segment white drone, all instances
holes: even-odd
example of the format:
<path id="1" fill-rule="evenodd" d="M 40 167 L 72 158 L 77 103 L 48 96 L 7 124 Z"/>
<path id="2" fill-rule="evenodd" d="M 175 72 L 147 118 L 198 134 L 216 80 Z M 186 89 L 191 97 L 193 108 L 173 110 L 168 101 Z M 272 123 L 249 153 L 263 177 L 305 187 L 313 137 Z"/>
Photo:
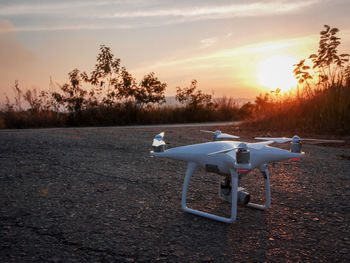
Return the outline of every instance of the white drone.
<path id="1" fill-rule="evenodd" d="M 214 141 L 205 143 L 196 144 L 173 148 L 166 150 L 166 144 L 163 140 L 164 132 L 155 136 L 152 146 L 154 151 L 151 151 L 151 156 L 160 157 L 165 157 L 178 160 L 186 161 L 188 164 L 183 186 L 182 197 L 182 207 L 186 212 L 227 223 L 231 223 L 236 220 L 237 208 L 237 201 L 246 206 L 258 209 L 264 210 L 269 208 L 271 203 L 269 174 L 268 169 L 268 163 L 289 159 L 301 159 L 305 154 L 301 151 L 302 141 L 327 142 L 344 142 L 339 140 L 302 139 L 296 135 L 292 138 L 267 138 L 257 137 L 254 139 L 263 140 L 268 140 L 264 142 L 250 143 L 228 140 L 239 138 L 239 137 L 216 131 L 216 132 L 201 130 L 201 131 L 214 134 Z M 225 178 L 224 182 L 220 183 L 219 192 L 220 198 L 233 204 L 230 218 L 219 216 L 193 209 L 187 207 L 186 202 L 187 191 L 190 179 L 198 165 L 202 167 L 208 172 L 212 172 L 224 176 Z M 259 168 L 265 180 L 266 194 L 266 201 L 264 205 L 255 204 L 250 202 L 250 194 L 243 188 L 238 186 L 240 176 L 245 175 L 256 168 Z M 274 147 L 267 146 L 275 142 L 280 143 L 290 142 L 290 151 Z"/>

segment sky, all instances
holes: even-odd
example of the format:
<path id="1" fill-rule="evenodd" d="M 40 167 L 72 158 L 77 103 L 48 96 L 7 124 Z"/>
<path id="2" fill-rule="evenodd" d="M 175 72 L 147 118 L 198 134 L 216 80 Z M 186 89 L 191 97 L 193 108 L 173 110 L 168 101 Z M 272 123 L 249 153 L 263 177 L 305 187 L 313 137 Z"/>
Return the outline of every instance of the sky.
<path id="1" fill-rule="evenodd" d="M 200 89 L 217 97 L 226 96 L 237 98 L 254 98 L 260 93 L 284 86 L 293 85 L 286 74 L 292 75 L 293 64 L 317 52 L 320 32 L 325 24 L 339 28 L 341 40 L 340 53 L 350 53 L 350 0 L 295 0 L 291 1 L 271 0 L 210 1 L 206 0 L 114 0 L 53 0 L 49 1 L 27 0 L 0 0 L 0 99 L 11 95 L 15 80 L 19 80 L 20 88 L 44 90 L 55 89 L 49 82 L 60 84 L 68 82 L 68 73 L 75 68 L 89 73 L 93 70 L 100 45 L 104 44 L 112 49 L 113 54 L 121 59 L 121 63 L 139 81 L 148 73 L 153 72 L 163 82 L 168 84 L 166 96 L 175 96 L 177 86 L 185 87 L 190 85 L 191 80 L 196 79 Z M 273 76 L 283 82 L 271 83 Z"/>

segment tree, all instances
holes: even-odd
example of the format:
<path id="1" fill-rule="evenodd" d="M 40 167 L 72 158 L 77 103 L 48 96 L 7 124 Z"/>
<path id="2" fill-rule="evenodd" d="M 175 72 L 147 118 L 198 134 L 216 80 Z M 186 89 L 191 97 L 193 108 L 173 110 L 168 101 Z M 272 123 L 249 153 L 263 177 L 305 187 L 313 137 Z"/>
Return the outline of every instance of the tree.
<path id="1" fill-rule="evenodd" d="M 300 100 L 300 92 L 299 87 L 304 85 L 307 89 L 307 90 L 305 91 L 310 92 L 309 80 L 313 79 L 310 73 L 309 74 L 310 67 L 306 65 L 305 64 L 305 58 L 298 63 L 293 65 L 295 67 L 293 71 L 294 75 L 298 81 L 297 92 L 297 96 Z"/>
<path id="2" fill-rule="evenodd" d="M 108 105 L 112 104 L 117 96 L 117 90 L 119 86 L 120 70 L 120 58 L 115 58 L 112 53 L 110 48 L 104 45 L 100 45 L 100 52 L 97 57 L 97 64 L 95 64 L 95 68 L 90 74 L 90 78 L 86 72 L 81 74 L 82 79 L 87 82 L 93 85 L 94 89 L 90 91 L 90 96 L 95 98 L 95 104 L 98 104 L 98 97 L 102 96 L 102 102 Z"/>
<path id="3" fill-rule="evenodd" d="M 137 103 L 141 105 L 146 105 L 150 103 L 158 103 L 160 104 L 165 103 L 165 97 L 164 93 L 167 86 L 167 84 L 160 81 L 158 79 L 155 75 L 153 71 L 143 78 L 138 87 L 133 93 L 134 96 Z"/>
<path id="4" fill-rule="evenodd" d="M 176 100 L 185 105 L 189 107 L 197 108 L 198 107 L 204 107 L 202 106 L 208 107 L 212 105 L 212 96 L 209 94 L 204 93 L 200 90 L 196 90 L 197 88 L 197 82 L 196 80 L 192 80 L 190 86 L 183 89 L 181 87 L 177 87 Z"/>
<path id="5" fill-rule="evenodd" d="M 56 102 L 63 105 L 70 111 L 77 111 L 81 110 L 83 106 L 90 107 L 96 107 L 102 104 L 112 108 L 118 102 L 129 99 L 131 103 L 136 102 L 139 106 L 148 105 L 152 103 L 164 103 L 165 99 L 164 92 L 168 84 L 160 82 L 153 72 L 145 76 L 138 86 L 135 79 L 125 68 L 120 66 L 120 59 L 114 57 L 109 47 L 101 44 L 100 51 L 97 57 L 97 62 L 94 69 L 89 75 L 85 72 L 81 73 L 76 69 L 69 73 L 70 80 L 71 84 L 64 84 L 60 89 L 65 93 L 62 95 L 55 92 L 52 95 Z M 85 99 L 86 91 L 81 86 L 82 81 L 90 84 L 94 87 L 90 90 L 88 99 Z"/>
<path id="6" fill-rule="evenodd" d="M 328 84 L 331 85 L 338 81 L 342 82 L 344 75 L 342 71 L 345 63 L 349 61 L 349 54 L 340 54 L 338 57 L 338 51 L 337 49 L 340 44 L 340 38 L 335 35 L 339 32 L 339 28 L 332 28 L 328 25 L 324 25 L 325 30 L 320 32 L 320 37 L 318 53 L 316 54 L 312 54 L 308 57 L 313 61 L 313 69 L 318 70 L 320 83 Z"/>
<path id="7" fill-rule="evenodd" d="M 137 90 L 137 86 L 135 78 L 133 78 L 131 74 L 127 71 L 125 67 L 122 67 L 122 69 L 120 75 L 121 78 L 119 83 L 118 84 L 117 92 L 116 96 L 120 99 L 124 98 L 125 99 L 134 98 Z"/>
<path id="8" fill-rule="evenodd" d="M 294 75 L 298 81 L 298 82 L 300 85 L 307 82 L 310 79 L 312 79 L 312 77 L 309 72 L 310 67 L 305 65 L 305 58 L 298 63 L 293 65 L 295 67 L 293 71 Z"/>
<path id="9" fill-rule="evenodd" d="M 60 87 L 63 92 L 63 95 L 56 92 L 52 93 L 53 98 L 58 102 L 56 103 L 62 104 L 66 107 L 68 111 L 74 113 L 79 112 L 83 109 L 86 104 L 86 100 L 85 97 L 87 93 L 81 86 L 82 81 L 80 73 L 78 69 L 74 69 L 74 70 L 69 73 L 68 72 L 70 83 L 66 83 L 62 86 Z"/>

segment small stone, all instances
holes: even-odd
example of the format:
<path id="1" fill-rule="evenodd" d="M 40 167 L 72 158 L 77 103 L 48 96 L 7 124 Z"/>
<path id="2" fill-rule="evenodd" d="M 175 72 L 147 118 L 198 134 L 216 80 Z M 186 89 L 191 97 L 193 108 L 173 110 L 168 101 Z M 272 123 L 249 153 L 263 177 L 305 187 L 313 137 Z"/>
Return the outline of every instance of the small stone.
<path id="1" fill-rule="evenodd" d="M 210 257 L 205 257 L 200 261 L 205 262 L 210 262 L 214 260 Z"/>
<path id="2" fill-rule="evenodd" d="M 179 250 L 174 253 L 175 256 L 180 258 L 184 256 L 184 252 L 181 250 Z"/>
<path id="3" fill-rule="evenodd" d="M 344 249 L 340 250 L 340 253 L 343 254 L 347 254 L 348 252 L 347 248 L 342 248 Z"/>

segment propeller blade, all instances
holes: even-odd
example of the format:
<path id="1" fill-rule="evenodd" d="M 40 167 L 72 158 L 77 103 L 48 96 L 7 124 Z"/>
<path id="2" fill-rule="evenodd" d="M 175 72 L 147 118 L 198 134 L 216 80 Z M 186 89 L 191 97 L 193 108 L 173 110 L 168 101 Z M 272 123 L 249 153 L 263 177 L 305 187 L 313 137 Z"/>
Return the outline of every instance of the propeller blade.
<path id="1" fill-rule="evenodd" d="M 157 147 L 163 145 L 167 144 L 163 141 L 160 141 L 156 139 L 154 139 L 152 145 L 152 146 Z"/>
<path id="2" fill-rule="evenodd" d="M 273 141 L 266 141 L 268 142 L 251 143 L 246 143 L 246 146 L 250 149 L 260 150 L 261 149 L 267 145 L 273 143 Z M 234 150 L 238 149 L 242 147 L 241 144 L 245 144 L 245 143 L 242 143 L 236 147 L 231 148 L 218 151 L 210 153 L 207 155 L 209 156 L 222 153 L 227 153 L 233 150 Z"/>
<path id="3" fill-rule="evenodd" d="M 214 134 L 216 134 L 216 132 L 207 130 L 199 130 L 202 132 Z"/>
<path id="4" fill-rule="evenodd" d="M 312 141 L 320 143 L 344 143 L 344 140 L 335 140 L 319 139 L 300 139 L 303 141 Z"/>
<path id="5" fill-rule="evenodd" d="M 222 150 L 210 153 L 207 155 L 209 156 L 222 153 L 226 153 L 236 149 L 238 148 L 230 148 L 228 149 Z"/>
<path id="6" fill-rule="evenodd" d="M 342 143 L 345 141 L 341 140 L 336 140 L 318 139 L 313 139 L 309 138 L 303 139 L 305 138 L 300 138 L 297 136 L 292 137 L 294 138 L 289 138 L 283 137 L 279 138 L 263 137 L 255 137 L 255 139 L 262 140 L 266 140 L 278 143 L 283 143 L 292 141 L 296 142 L 303 141 L 310 141 L 318 143 Z"/>
<path id="7" fill-rule="evenodd" d="M 292 138 L 288 138 L 284 137 L 280 138 L 262 137 L 255 137 L 255 139 L 260 140 L 265 140 L 279 143 L 283 143 L 287 142 L 292 141 Z"/>
<path id="8" fill-rule="evenodd" d="M 269 141 L 265 142 L 251 143 L 247 143 L 248 149 L 252 149 L 259 150 L 263 148 L 268 145 L 273 143 L 273 141 Z"/>
<path id="9" fill-rule="evenodd" d="M 217 138 L 220 139 L 233 139 L 238 138 L 240 137 L 232 135 L 225 133 L 219 133 L 221 134 L 217 135 Z"/>
<path id="10" fill-rule="evenodd" d="M 222 131 L 218 130 L 214 132 L 215 131 L 203 130 L 199 130 L 202 132 L 213 134 L 215 135 L 217 139 L 235 139 L 240 137 L 232 135 L 226 133 L 222 133 L 220 132 Z"/>

